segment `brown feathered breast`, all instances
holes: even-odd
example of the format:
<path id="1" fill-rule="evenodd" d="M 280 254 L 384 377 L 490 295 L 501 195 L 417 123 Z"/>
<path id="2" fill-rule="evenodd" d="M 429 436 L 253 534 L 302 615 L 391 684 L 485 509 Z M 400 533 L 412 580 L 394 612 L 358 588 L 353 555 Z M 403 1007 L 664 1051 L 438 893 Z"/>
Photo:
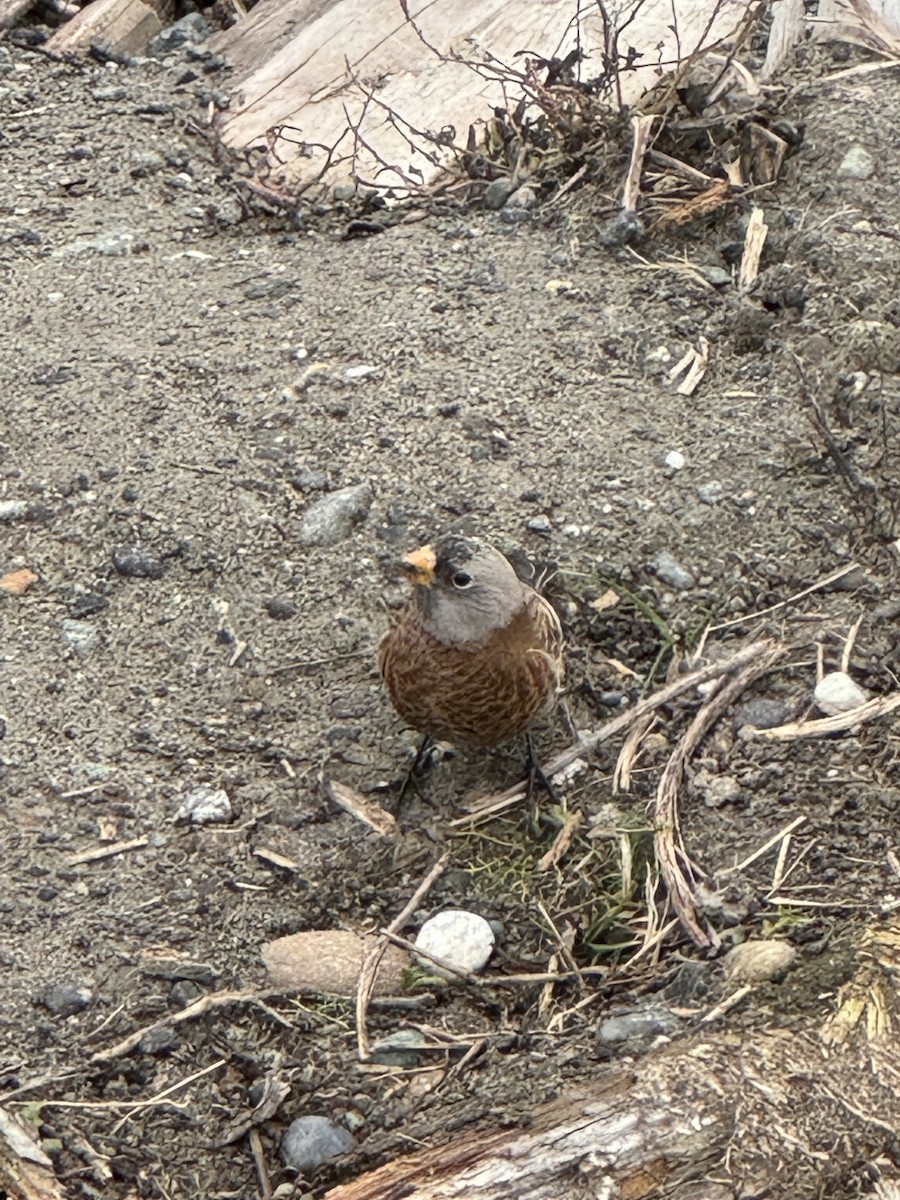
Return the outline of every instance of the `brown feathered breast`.
<path id="1" fill-rule="evenodd" d="M 563 640 L 559 620 L 550 604 L 534 590 L 525 587 L 523 604 L 506 626 L 493 630 L 484 641 L 443 643 L 424 629 L 413 605 L 405 611 L 399 622 L 383 637 L 378 650 L 379 666 L 395 709 L 411 727 L 438 739 L 491 748 L 521 733 L 552 706 L 558 694 L 563 674 Z"/>

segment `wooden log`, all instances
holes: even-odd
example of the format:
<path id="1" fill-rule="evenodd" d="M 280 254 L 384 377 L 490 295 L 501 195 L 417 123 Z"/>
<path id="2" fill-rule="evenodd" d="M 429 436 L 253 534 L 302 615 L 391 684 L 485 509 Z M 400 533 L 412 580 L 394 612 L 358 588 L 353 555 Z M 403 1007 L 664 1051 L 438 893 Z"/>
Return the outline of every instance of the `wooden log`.
<path id="1" fill-rule="evenodd" d="M 737 1196 L 766 1196 L 776 1200 L 809 1200 L 855 1196 L 874 1162 L 884 1171 L 873 1194 L 884 1197 L 900 1195 L 892 1150 L 900 1124 L 900 1090 L 896 1083 L 900 1032 L 900 1000 L 895 977 L 900 964 L 900 923 L 892 922 L 868 932 L 860 941 L 858 973 L 840 990 L 835 1008 L 817 1021 L 814 1014 L 787 1023 L 783 1029 L 702 1032 L 640 1058 L 629 1070 L 598 1067 L 595 1078 L 531 1113 L 528 1125 L 457 1130 L 448 1142 L 396 1160 L 330 1190 L 323 1200 L 500 1200 L 595 1200 L 599 1196 L 626 1197 L 630 1200 L 733 1200 Z M 790 1004 L 794 992 L 785 982 L 785 1001 Z"/>
<path id="2" fill-rule="evenodd" d="M 23 16 L 32 8 L 37 0 L 0 0 L 0 30 L 11 28 Z"/>
<path id="3" fill-rule="evenodd" d="M 98 44 L 111 53 L 127 55 L 139 53 L 145 48 L 150 39 L 160 32 L 164 23 L 171 18 L 173 11 L 173 0 L 93 0 L 47 42 L 48 49 L 56 53 L 88 50 L 91 45 Z"/>

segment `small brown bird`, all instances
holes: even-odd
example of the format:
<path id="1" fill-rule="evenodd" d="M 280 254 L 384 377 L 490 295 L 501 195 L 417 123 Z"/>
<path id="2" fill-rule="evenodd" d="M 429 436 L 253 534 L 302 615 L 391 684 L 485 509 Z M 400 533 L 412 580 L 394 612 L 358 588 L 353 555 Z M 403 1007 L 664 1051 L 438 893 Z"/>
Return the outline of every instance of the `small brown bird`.
<path id="1" fill-rule="evenodd" d="M 451 536 L 416 550 L 402 560 L 415 590 L 399 621 L 383 636 L 378 649 L 379 666 L 394 708 L 411 727 L 433 738 L 491 748 L 525 731 L 554 704 L 563 678 L 563 635 L 556 611 L 535 589 L 520 580 L 509 561 L 497 549 L 476 540 Z"/>

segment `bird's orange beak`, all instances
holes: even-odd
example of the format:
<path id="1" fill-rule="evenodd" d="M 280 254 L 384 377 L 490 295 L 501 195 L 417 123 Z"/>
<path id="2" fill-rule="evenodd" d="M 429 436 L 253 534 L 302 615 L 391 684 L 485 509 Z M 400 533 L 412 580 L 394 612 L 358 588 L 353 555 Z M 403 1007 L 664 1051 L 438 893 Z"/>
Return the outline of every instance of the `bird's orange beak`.
<path id="1" fill-rule="evenodd" d="M 437 561 L 434 549 L 431 545 L 426 545 L 404 556 L 402 563 L 413 585 L 418 586 L 431 587 L 434 581 Z"/>

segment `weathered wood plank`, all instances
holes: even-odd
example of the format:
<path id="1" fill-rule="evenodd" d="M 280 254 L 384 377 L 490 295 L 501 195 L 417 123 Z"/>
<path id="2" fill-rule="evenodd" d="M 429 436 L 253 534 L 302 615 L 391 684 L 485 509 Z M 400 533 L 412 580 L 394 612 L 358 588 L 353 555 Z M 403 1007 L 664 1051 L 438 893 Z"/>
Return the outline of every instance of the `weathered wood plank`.
<path id="1" fill-rule="evenodd" d="M 171 18 L 173 10 L 172 0 L 94 0 L 49 39 L 48 48 L 57 53 L 86 50 L 93 44 L 100 44 L 108 51 L 124 54 L 136 54 L 143 50 L 149 40 L 161 30 L 164 22 Z"/>
<path id="2" fill-rule="evenodd" d="M 597 10 L 590 6 L 577 32 L 572 23 L 573 6 L 549 0 L 475 0 L 462 8 L 455 0 L 409 3 L 410 22 L 398 0 L 261 0 L 247 18 L 213 39 L 212 47 L 235 64 L 233 101 L 218 127 L 225 144 L 238 148 L 265 144 L 267 132 L 282 125 L 294 128 L 296 141 L 333 146 L 344 135 L 340 152 L 354 155 L 342 173 L 400 185 L 414 171 L 433 179 L 448 154 L 421 134 L 429 130 L 455 129 L 457 144 L 463 144 L 470 123 L 490 114 L 492 106 L 504 103 L 503 85 L 485 69 L 489 56 L 520 72 L 524 68 L 523 51 L 548 57 L 566 54 L 576 43 L 576 31 L 592 55 L 582 68 L 586 76 L 600 74 L 603 33 Z M 622 74 L 623 99 L 627 102 L 641 94 L 668 65 L 731 35 L 754 5 L 746 0 L 692 0 L 678 5 L 675 32 L 670 0 L 647 0 L 619 42 L 623 56 L 631 45 L 644 52 L 640 67 Z M 278 153 L 289 161 L 282 174 L 288 186 L 316 176 L 326 155 L 284 143 Z"/>

